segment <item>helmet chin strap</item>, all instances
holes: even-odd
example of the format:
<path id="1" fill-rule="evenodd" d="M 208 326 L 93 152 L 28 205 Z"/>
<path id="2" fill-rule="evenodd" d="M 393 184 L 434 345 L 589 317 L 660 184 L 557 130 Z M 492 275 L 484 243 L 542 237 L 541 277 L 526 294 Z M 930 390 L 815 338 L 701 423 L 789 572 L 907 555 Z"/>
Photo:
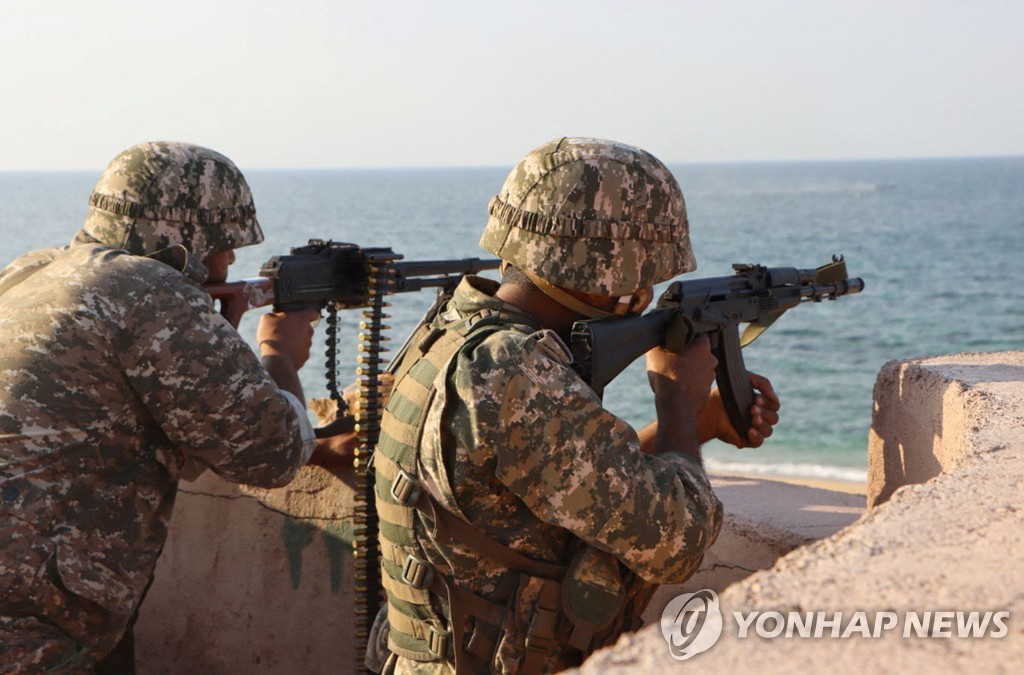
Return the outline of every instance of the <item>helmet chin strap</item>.
<path id="1" fill-rule="evenodd" d="M 615 313 L 599 309 L 588 304 L 561 288 L 540 277 L 528 270 L 520 268 L 533 283 L 547 296 L 562 306 L 590 319 L 598 319 L 613 318 L 617 316 Z M 625 296 L 619 299 L 619 305 L 624 302 L 628 306 L 632 296 Z"/>

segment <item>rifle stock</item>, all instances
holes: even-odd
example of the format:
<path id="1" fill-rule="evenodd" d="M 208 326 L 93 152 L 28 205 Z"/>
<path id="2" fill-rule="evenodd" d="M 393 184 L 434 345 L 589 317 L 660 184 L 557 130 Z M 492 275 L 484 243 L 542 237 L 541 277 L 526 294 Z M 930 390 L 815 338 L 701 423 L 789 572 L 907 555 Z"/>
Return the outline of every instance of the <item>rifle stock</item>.
<path id="1" fill-rule="evenodd" d="M 841 256 L 834 256 L 832 262 L 816 269 L 775 268 L 746 264 L 734 264 L 735 275 L 673 282 L 659 299 L 656 308 L 641 316 L 576 322 L 572 328 L 571 341 L 575 370 L 600 396 L 606 386 L 637 358 L 658 345 L 677 353 L 699 335 L 708 334 L 717 363 L 716 381 L 731 422 L 742 438 L 750 428 L 749 410 L 755 398 L 740 350 L 755 339 L 786 311 L 805 302 L 815 302 L 861 292 L 865 285 L 861 278 L 847 278 L 845 262 Z M 738 329 L 741 322 L 749 325 L 741 337 Z"/>
<path id="2" fill-rule="evenodd" d="M 273 280 L 266 278 L 252 278 L 235 281 L 204 285 L 204 289 L 218 302 L 220 312 L 236 329 L 245 312 L 272 304 L 274 297 Z"/>
<path id="3" fill-rule="evenodd" d="M 670 310 L 657 309 L 637 317 L 582 321 L 574 323 L 571 339 L 575 371 L 599 394 L 620 373 L 642 354 L 663 344 L 669 323 L 675 318 L 675 313 Z"/>

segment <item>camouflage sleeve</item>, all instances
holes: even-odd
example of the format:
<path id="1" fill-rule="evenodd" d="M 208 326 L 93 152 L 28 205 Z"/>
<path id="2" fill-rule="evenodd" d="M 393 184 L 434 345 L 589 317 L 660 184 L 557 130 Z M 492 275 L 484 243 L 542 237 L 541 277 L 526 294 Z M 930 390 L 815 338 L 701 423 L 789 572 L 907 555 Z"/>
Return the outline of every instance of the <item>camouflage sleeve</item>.
<path id="1" fill-rule="evenodd" d="M 705 550 L 715 541 L 721 524 L 721 505 L 712 490 L 704 470 L 697 461 L 675 454 L 653 456 L 641 453 L 636 430 L 603 408 L 599 399 L 568 366 L 568 354 L 544 343 L 551 341 L 543 331 L 522 342 L 519 354 L 510 354 L 517 367 L 500 369 L 510 375 L 493 409 L 499 433 L 494 434 L 498 479 L 522 500 L 539 519 L 564 528 L 597 547 L 613 553 L 646 581 L 661 583 L 680 582 L 696 571 Z"/>
<path id="2" fill-rule="evenodd" d="M 170 278 L 165 274 L 139 292 L 129 291 L 118 348 L 124 372 L 130 384 L 165 435 L 184 457 L 207 466 L 229 481 L 274 488 L 290 481 L 308 456 L 308 441 L 302 432 L 303 424 L 310 425 L 267 374 L 255 354 L 228 322 L 215 312 L 207 293 L 184 283 L 179 275 L 172 273 Z"/>

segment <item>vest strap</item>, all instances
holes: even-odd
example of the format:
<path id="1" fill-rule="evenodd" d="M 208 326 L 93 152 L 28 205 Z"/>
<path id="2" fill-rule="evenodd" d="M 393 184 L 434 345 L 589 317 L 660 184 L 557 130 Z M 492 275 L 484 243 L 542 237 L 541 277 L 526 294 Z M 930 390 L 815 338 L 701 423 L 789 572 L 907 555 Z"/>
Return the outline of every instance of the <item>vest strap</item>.
<path id="1" fill-rule="evenodd" d="M 541 672 L 549 655 L 559 643 L 558 634 L 560 611 L 561 585 L 548 579 L 541 588 L 537 604 L 525 640 L 525 654 L 523 666 L 523 671 L 528 673 Z"/>
<path id="2" fill-rule="evenodd" d="M 492 538 L 476 526 L 462 519 L 436 504 L 440 505 L 440 492 L 430 476 L 423 475 L 421 484 L 431 499 L 421 499 L 421 504 L 432 514 L 435 524 L 435 535 L 439 543 L 452 544 L 456 543 L 474 548 L 479 553 L 505 567 L 537 577 L 552 580 L 561 581 L 567 568 L 562 565 L 531 559 L 504 545 Z"/>
<path id="3" fill-rule="evenodd" d="M 379 518 L 393 524 L 409 528 L 413 527 L 414 519 L 414 512 L 412 508 L 399 504 L 390 503 L 377 499 L 376 508 Z"/>
<path id="4" fill-rule="evenodd" d="M 451 633 L 440 628 L 425 620 L 417 619 L 395 611 L 388 611 L 389 633 L 389 649 L 405 657 L 418 661 L 431 661 L 449 657 L 448 648 L 451 643 Z"/>

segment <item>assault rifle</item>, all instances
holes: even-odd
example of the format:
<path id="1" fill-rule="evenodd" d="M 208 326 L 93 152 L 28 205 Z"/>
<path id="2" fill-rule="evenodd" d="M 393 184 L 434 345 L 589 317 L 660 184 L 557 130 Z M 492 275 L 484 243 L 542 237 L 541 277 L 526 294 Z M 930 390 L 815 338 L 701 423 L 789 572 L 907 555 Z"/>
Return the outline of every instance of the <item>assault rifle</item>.
<path id="1" fill-rule="evenodd" d="M 673 282 L 659 298 L 655 309 L 636 317 L 582 321 L 574 324 L 571 336 L 574 367 L 583 379 L 600 395 L 606 385 L 638 357 L 659 345 L 676 353 L 700 335 L 708 334 L 717 363 L 716 380 L 731 423 L 743 438 L 750 427 L 749 412 L 754 396 L 740 349 L 754 340 L 786 311 L 803 302 L 817 302 L 863 291 L 864 283 L 861 278 L 848 278 L 845 262 L 841 256 L 833 256 L 832 262 L 817 269 L 772 268 L 751 264 L 733 264 L 735 275 Z M 738 330 L 739 323 L 749 324 L 741 337 Z"/>
<path id="2" fill-rule="evenodd" d="M 475 258 L 426 261 L 403 261 L 404 256 L 395 253 L 389 248 L 363 248 L 353 244 L 313 239 L 305 246 L 292 248 L 289 255 L 273 256 L 261 267 L 258 278 L 208 285 L 204 287 L 220 304 L 220 312 L 236 326 L 245 311 L 273 304 L 274 311 L 341 309 L 367 307 L 375 296 L 434 288 L 450 291 L 464 275 L 497 268 L 501 261 Z"/>

